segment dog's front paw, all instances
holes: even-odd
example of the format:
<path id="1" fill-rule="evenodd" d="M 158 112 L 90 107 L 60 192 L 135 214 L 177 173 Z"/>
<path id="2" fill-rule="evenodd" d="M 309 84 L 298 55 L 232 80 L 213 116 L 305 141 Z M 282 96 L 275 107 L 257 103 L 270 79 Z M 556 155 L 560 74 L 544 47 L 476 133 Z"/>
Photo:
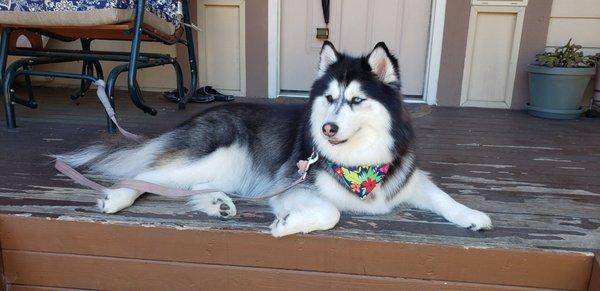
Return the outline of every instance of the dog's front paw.
<path id="1" fill-rule="evenodd" d="M 297 233 L 303 231 L 296 226 L 292 225 L 288 225 L 288 223 L 287 219 L 288 219 L 290 215 L 288 214 L 282 217 L 278 217 L 274 220 L 270 226 L 271 234 L 275 237 L 280 237 Z"/>
<path id="2" fill-rule="evenodd" d="M 310 211 L 293 211 L 282 217 L 277 217 L 270 226 L 271 234 L 275 237 L 280 237 L 298 233 L 307 233 L 319 230 L 328 230 L 334 227 L 339 220 L 340 214 L 337 210 L 328 214 L 325 210 L 323 214 L 316 214 Z"/>
<path id="3" fill-rule="evenodd" d="M 301 230 L 297 229 L 293 229 L 288 223 L 287 218 L 289 218 L 289 214 L 286 215 L 282 217 L 276 217 L 274 221 L 272 222 L 270 226 L 271 234 L 275 237 L 280 237 L 300 232 Z"/>
<path id="4" fill-rule="evenodd" d="M 475 231 L 492 229 L 492 223 L 490 217 L 486 214 L 480 211 L 471 209 L 467 209 L 456 214 L 449 218 L 450 221 L 462 227 Z"/>
<path id="5" fill-rule="evenodd" d="M 235 216 L 237 212 L 234 204 L 231 198 L 225 194 L 221 192 L 217 192 L 215 193 L 211 193 L 199 195 L 195 195 L 189 200 L 188 204 L 191 204 L 194 210 L 201 211 L 211 216 L 226 218 L 230 218 Z"/>

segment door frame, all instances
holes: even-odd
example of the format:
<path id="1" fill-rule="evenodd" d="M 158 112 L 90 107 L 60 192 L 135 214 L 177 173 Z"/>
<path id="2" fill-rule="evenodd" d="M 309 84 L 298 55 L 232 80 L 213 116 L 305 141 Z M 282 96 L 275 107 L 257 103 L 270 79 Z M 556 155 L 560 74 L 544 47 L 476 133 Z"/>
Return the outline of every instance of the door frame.
<path id="1" fill-rule="evenodd" d="M 432 0 L 429 35 L 426 62 L 426 67 L 423 96 L 423 100 L 408 100 L 408 102 L 423 103 L 434 105 L 437 103 L 437 94 L 444 29 L 445 15 L 447 0 Z M 281 0 L 268 0 L 268 98 L 278 98 L 280 94 L 279 80 L 280 78 L 280 28 Z"/>

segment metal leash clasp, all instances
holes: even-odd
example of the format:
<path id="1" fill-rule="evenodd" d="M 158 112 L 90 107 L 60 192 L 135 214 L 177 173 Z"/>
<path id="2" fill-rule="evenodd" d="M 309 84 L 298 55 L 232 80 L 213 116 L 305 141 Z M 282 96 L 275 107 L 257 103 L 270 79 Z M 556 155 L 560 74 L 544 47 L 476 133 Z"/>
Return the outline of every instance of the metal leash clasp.
<path id="1" fill-rule="evenodd" d="M 315 151 L 313 151 L 307 162 L 306 168 L 302 174 L 301 180 L 305 180 L 309 169 L 311 165 L 318 161 L 319 157 L 318 153 Z"/>

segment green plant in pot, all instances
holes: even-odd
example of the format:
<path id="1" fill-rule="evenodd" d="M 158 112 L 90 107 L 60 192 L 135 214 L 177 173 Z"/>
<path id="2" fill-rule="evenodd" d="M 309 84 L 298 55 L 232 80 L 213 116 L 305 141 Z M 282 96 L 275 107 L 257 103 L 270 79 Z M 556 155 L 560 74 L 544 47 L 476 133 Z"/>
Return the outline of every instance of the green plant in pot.
<path id="1" fill-rule="evenodd" d="M 577 119 L 581 114 L 582 110 L 581 106 L 584 93 L 586 88 L 595 72 L 596 57 L 590 56 L 584 56 L 580 45 L 574 45 L 570 39 L 566 45 L 555 49 L 554 52 L 547 52 L 536 56 L 536 64 L 528 65 L 529 79 L 530 101 L 527 106 L 527 112 L 532 115 L 545 118 L 560 119 Z"/>

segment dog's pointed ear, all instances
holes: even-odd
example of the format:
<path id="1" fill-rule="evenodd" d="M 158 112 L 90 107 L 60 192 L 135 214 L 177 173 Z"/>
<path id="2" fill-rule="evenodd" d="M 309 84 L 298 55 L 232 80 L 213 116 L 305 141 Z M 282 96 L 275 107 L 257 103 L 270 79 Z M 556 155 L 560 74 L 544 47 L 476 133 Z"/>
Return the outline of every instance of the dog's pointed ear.
<path id="1" fill-rule="evenodd" d="M 368 55 L 367 59 L 372 71 L 379 79 L 385 83 L 399 82 L 398 67 L 397 60 L 389 51 L 387 47 L 384 42 L 378 42 L 375 46 L 371 53 Z"/>
<path id="2" fill-rule="evenodd" d="M 326 72 L 330 65 L 338 61 L 339 57 L 339 53 L 336 50 L 332 43 L 326 40 L 323 44 L 320 54 L 319 66 L 318 71 L 318 76 L 322 75 Z"/>

